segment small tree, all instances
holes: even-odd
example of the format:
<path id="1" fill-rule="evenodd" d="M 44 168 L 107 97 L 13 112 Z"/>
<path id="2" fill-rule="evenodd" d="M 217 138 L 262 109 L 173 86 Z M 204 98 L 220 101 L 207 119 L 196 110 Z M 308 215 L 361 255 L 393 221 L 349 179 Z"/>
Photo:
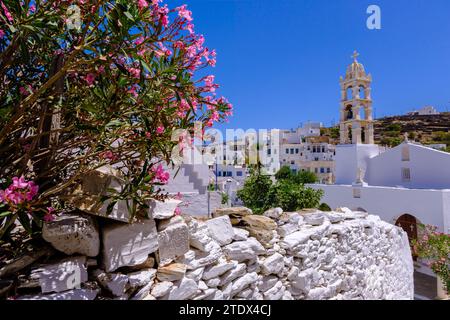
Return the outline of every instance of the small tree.
<path id="1" fill-rule="evenodd" d="M 263 175 L 256 171 L 253 171 L 251 175 L 245 182 L 243 188 L 238 191 L 237 194 L 238 198 L 241 199 L 244 205 L 253 210 L 254 214 L 262 214 L 267 209 L 267 194 L 268 194 L 272 184 L 270 177 L 266 175 Z"/>
<path id="2" fill-rule="evenodd" d="M 308 171 L 300 171 L 295 175 L 294 175 L 293 179 L 296 183 L 303 184 L 310 184 L 315 183 L 319 180 L 318 179 L 315 173 Z"/>
<path id="3" fill-rule="evenodd" d="M 275 174 L 275 178 L 278 180 L 288 180 L 292 179 L 294 175 L 292 171 L 289 166 L 284 166 L 279 169 L 279 171 Z"/>

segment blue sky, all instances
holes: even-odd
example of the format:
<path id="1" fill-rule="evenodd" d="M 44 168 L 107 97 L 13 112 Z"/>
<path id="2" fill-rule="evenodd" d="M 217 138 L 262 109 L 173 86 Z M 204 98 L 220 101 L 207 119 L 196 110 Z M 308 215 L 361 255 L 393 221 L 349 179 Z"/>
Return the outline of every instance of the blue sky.
<path id="1" fill-rule="evenodd" d="M 443 112 L 450 108 L 450 0 L 389 0 L 385 1 L 343 0 L 167 0 L 170 7 L 186 3 L 193 13 L 196 32 L 204 34 L 207 46 L 218 50 L 217 65 L 212 71 L 221 87 L 218 92 L 225 96 L 234 104 L 235 114 L 223 128 L 293 128 L 307 121 L 321 121 L 326 125 L 338 120 L 340 95 L 339 76 L 344 75 L 346 68 L 352 61 L 350 57 L 354 49 L 360 52 L 359 60 L 373 76 L 372 96 L 377 117 L 403 113 L 425 105 L 433 105 Z M 369 30 L 366 26 L 367 15 L 366 10 L 371 3 L 381 7 L 382 30 Z"/>

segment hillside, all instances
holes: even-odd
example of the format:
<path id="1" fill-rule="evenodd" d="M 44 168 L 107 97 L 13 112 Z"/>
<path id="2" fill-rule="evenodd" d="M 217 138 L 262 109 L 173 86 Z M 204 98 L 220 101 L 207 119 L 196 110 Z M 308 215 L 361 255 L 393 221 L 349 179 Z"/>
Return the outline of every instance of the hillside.
<path id="1" fill-rule="evenodd" d="M 392 146 L 396 146 L 403 141 L 405 132 L 407 132 L 410 140 L 414 140 L 423 144 L 447 144 L 447 151 L 450 151 L 450 113 L 442 113 L 439 115 L 428 115 L 424 116 L 414 115 L 406 115 L 381 118 L 374 121 L 375 133 L 374 137 L 377 144 Z M 339 127 L 323 128 L 322 134 L 330 138 L 331 143 L 339 143 Z"/>

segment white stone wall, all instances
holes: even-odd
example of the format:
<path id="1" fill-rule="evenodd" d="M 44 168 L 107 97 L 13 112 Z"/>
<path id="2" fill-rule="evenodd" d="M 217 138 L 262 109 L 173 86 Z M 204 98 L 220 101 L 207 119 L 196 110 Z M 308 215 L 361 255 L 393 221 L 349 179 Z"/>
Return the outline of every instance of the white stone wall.
<path id="1" fill-rule="evenodd" d="M 362 209 L 380 217 L 384 221 L 395 224 L 398 218 L 406 213 L 415 217 L 419 223 L 437 226 L 441 232 L 450 233 L 450 190 L 407 189 L 403 188 L 368 186 L 334 185 L 311 184 L 306 186 L 316 189 L 320 189 L 324 191 L 324 195 L 321 201 L 328 204 L 332 208 L 343 207 L 347 207 L 353 210 Z M 355 198 L 353 193 L 355 189 L 360 189 L 360 198 Z"/>
<path id="2" fill-rule="evenodd" d="M 267 211 L 263 216 L 254 215 L 248 208 L 225 208 L 216 210 L 212 219 L 199 219 L 188 216 L 173 216 L 174 207 L 169 203 L 165 209 L 162 203 L 155 207 L 165 213 L 151 212 L 148 219 L 132 224 L 111 221 L 104 226 L 100 235 L 95 226 L 89 226 L 89 220 L 72 219 L 80 228 L 66 229 L 67 221 L 58 219 L 49 223 L 53 235 L 75 232 L 82 236 L 86 229 L 93 237 L 98 238 L 101 251 L 98 256 L 86 257 L 84 248 L 93 244 L 85 237 L 43 237 L 57 248 L 74 245 L 74 250 L 68 251 L 74 255 L 48 265 L 37 263 L 30 274 L 21 274 L 16 276 L 38 280 L 40 288 L 36 294 L 20 295 L 17 299 L 47 300 L 70 299 L 94 300 L 124 299 L 141 300 L 253 300 L 392 299 L 413 299 L 413 264 L 406 234 L 401 229 L 382 221 L 378 217 L 343 209 L 328 213 L 312 210 L 285 214 L 280 208 Z"/>

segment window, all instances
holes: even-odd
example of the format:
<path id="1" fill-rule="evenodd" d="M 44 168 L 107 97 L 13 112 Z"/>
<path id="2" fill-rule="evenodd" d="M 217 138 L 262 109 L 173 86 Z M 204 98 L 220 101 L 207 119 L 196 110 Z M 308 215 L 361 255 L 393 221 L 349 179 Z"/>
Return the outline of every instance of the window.
<path id="1" fill-rule="evenodd" d="M 294 149 L 292 147 L 290 150 L 290 154 L 294 154 Z"/>
<path id="2" fill-rule="evenodd" d="M 292 160 L 291 163 L 291 165 L 294 165 L 295 163 L 296 162 Z"/>
<path id="3" fill-rule="evenodd" d="M 314 145 L 313 150 L 313 151 L 311 152 L 316 153 L 316 147 Z"/>
<path id="4" fill-rule="evenodd" d="M 236 174 L 238 177 L 242 177 L 243 176 L 243 172 L 241 171 L 237 171 Z"/>
<path id="5" fill-rule="evenodd" d="M 317 175 L 318 172 L 318 168 L 315 168 L 314 171 Z"/>
<path id="6" fill-rule="evenodd" d="M 325 168 L 321 167 L 323 168 L 320 168 L 320 173 L 323 173 L 321 174 L 325 173 Z"/>
<path id="7" fill-rule="evenodd" d="M 331 168 L 328 167 L 327 169 L 327 173 L 331 173 Z"/>
<path id="8" fill-rule="evenodd" d="M 410 161 L 410 156 L 409 147 L 408 145 L 404 145 L 402 148 L 402 161 Z"/>
<path id="9" fill-rule="evenodd" d="M 411 180 L 411 175 L 410 168 L 402 168 L 402 181 L 405 182 L 410 182 Z"/>
<path id="10" fill-rule="evenodd" d="M 268 149 L 267 152 L 268 155 L 271 155 L 271 149 Z"/>
<path id="11" fill-rule="evenodd" d="M 299 154 L 299 150 L 298 147 L 295 151 L 296 154 Z"/>
<path id="12" fill-rule="evenodd" d="M 289 149 L 286 149 L 286 154 L 289 154 Z"/>
<path id="13" fill-rule="evenodd" d="M 325 151 L 325 147 L 323 145 L 322 147 L 322 153 L 326 152 Z"/>
<path id="14" fill-rule="evenodd" d="M 220 178 L 222 176 L 222 172 L 220 171 L 219 170 L 217 174 Z"/>

